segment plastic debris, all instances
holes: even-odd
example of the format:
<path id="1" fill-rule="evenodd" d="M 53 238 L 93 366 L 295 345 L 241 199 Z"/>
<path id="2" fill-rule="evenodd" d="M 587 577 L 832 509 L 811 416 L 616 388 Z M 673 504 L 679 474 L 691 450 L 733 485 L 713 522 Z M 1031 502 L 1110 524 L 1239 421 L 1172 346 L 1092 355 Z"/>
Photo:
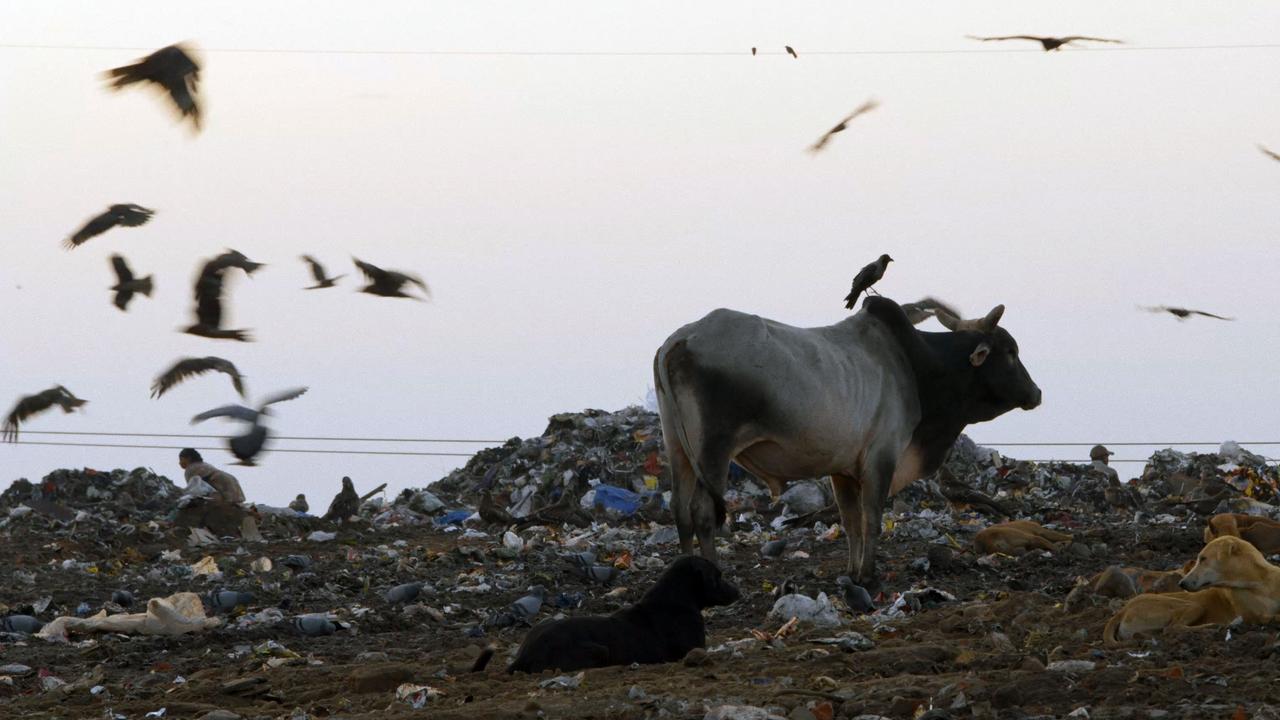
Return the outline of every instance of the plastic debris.
<path id="1" fill-rule="evenodd" d="M 442 695 L 441 691 L 429 686 L 406 683 L 396 688 L 396 699 L 400 702 L 410 705 L 413 709 L 421 709 L 429 703 Z"/>
<path id="2" fill-rule="evenodd" d="M 806 622 L 819 627 L 834 627 L 843 624 L 838 612 L 834 607 L 825 593 L 820 593 L 816 599 L 800 594 L 792 594 L 780 596 L 769 613 L 769 617 L 786 621 L 795 618 L 802 622 Z"/>
<path id="3" fill-rule="evenodd" d="M 575 675 L 561 675 L 539 682 L 539 688 L 561 690 L 574 689 L 578 688 L 581 684 L 585 676 L 585 672 L 580 672 Z"/>

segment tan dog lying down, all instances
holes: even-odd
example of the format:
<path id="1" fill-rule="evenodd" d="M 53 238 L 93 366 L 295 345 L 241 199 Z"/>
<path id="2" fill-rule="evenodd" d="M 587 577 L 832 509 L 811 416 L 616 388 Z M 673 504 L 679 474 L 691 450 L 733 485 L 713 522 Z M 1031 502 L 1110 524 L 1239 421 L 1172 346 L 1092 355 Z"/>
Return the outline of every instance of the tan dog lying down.
<path id="1" fill-rule="evenodd" d="M 1225 536 L 1214 540 L 1202 549 L 1193 566 L 1179 584 L 1186 592 L 1139 595 L 1131 599 L 1106 625 L 1102 638 L 1110 646 L 1138 635 L 1157 633 L 1170 626 L 1191 627 L 1230 623 L 1240 616 L 1245 622 L 1258 624 L 1270 622 L 1280 610 L 1280 568 L 1270 565 L 1258 550 L 1240 538 Z"/>
<path id="2" fill-rule="evenodd" d="M 1280 553 L 1280 523 L 1264 517 L 1243 514 L 1223 513 L 1211 518 L 1204 532 L 1204 540 L 1207 544 L 1218 537 L 1229 536 L 1243 538 L 1265 555 Z"/>
<path id="3" fill-rule="evenodd" d="M 1013 555 L 1019 555 L 1031 550 L 1044 550 L 1055 552 L 1069 544 L 1074 539 L 1072 535 L 1047 529 L 1033 521 L 1019 520 L 990 526 L 978 532 L 974 538 L 974 546 L 980 554 L 1002 553 Z"/>
<path id="4" fill-rule="evenodd" d="M 222 618 L 207 618 L 199 595 L 188 592 L 180 592 L 165 598 L 153 598 L 149 600 L 146 613 L 107 615 L 105 610 L 90 618 L 81 618 L 66 616 L 56 618 L 44 626 L 37 636 L 49 640 L 66 640 L 69 632 L 109 632 L 130 634 L 174 636 L 202 630 L 222 625 Z"/>

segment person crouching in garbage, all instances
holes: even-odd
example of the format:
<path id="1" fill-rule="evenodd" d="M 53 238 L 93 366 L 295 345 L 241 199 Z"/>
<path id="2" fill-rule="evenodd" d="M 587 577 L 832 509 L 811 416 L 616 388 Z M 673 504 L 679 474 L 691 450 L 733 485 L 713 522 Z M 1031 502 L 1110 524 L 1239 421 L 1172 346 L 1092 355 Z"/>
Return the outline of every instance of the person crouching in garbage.
<path id="1" fill-rule="evenodd" d="M 173 514 L 170 519 L 182 527 L 203 528 L 218 536 L 240 536 L 243 540 L 258 541 L 262 539 L 257 526 L 258 513 L 255 507 L 244 507 L 245 496 L 239 483 L 235 477 L 205 462 L 197 450 L 188 447 L 179 453 L 179 465 L 184 471 L 187 484 Z"/>
<path id="2" fill-rule="evenodd" d="M 246 498 L 236 478 L 204 461 L 200 453 L 192 448 L 185 448 L 179 452 L 179 465 L 184 471 L 187 487 L 183 494 L 199 497 L 215 498 L 234 505 L 241 505 Z"/>

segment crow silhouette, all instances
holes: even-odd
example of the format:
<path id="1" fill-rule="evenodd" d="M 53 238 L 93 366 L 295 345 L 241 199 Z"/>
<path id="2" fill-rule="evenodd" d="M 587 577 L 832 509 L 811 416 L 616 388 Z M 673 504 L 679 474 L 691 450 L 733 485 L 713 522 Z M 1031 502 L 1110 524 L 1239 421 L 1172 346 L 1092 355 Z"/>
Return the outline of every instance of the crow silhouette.
<path id="1" fill-rule="evenodd" d="M 136 204 L 128 203 L 124 204 L 113 204 L 107 210 L 91 219 L 71 236 L 64 241 L 64 246 L 68 249 L 72 249 L 101 234 L 117 226 L 135 227 L 146 224 L 154 214 L 152 210 Z"/>
<path id="2" fill-rule="evenodd" d="M 857 117 L 878 107 L 878 102 L 873 99 L 864 103 L 852 112 L 846 116 L 836 125 L 826 132 L 809 148 L 810 152 L 816 153 L 821 151 L 830 141 L 835 134 L 842 132 L 847 129 L 848 123 Z"/>
<path id="3" fill-rule="evenodd" d="M 1059 51 L 1062 47 L 1077 41 L 1087 41 L 1120 44 L 1125 42 L 1121 40 L 1084 36 L 1068 36 L 1060 37 L 1025 35 L 1001 36 L 989 37 L 966 35 L 971 39 L 987 42 L 991 41 L 1024 40 L 1039 42 L 1042 46 L 1044 51 Z"/>
<path id="4" fill-rule="evenodd" d="M 191 377 L 211 371 L 221 372 L 229 376 L 236 391 L 241 397 L 245 397 L 243 377 L 233 363 L 225 359 L 213 356 L 198 358 L 182 358 L 155 379 L 152 388 L 152 398 L 159 398 L 169 389 Z"/>
<path id="5" fill-rule="evenodd" d="M 0 435 L 6 442 L 17 442 L 20 424 L 29 418 L 56 405 L 63 410 L 65 415 L 86 404 L 86 400 L 78 398 L 63 386 L 59 385 L 47 390 L 20 398 L 6 419 L 0 431 Z"/>
<path id="6" fill-rule="evenodd" d="M 110 289 L 115 292 L 114 305 L 122 311 L 126 311 L 127 307 L 135 293 L 140 293 L 150 298 L 153 288 L 153 276 L 149 275 L 143 278 L 136 278 L 129 267 L 127 261 L 120 255 L 116 254 L 111 256 L 110 261 L 117 277 L 117 284 Z"/>
<path id="7" fill-rule="evenodd" d="M 107 75 L 114 79 L 111 86 L 115 91 L 137 83 L 150 82 L 167 92 L 181 118 L 190 120 L 194 129 L 198 131 L 201 126 L 201 110 L 196 98 L 200 67 L 191 56 L 191 52 L 179 43 L 158 50 L 130 65 L 118 67 L 108 71 Z"/>

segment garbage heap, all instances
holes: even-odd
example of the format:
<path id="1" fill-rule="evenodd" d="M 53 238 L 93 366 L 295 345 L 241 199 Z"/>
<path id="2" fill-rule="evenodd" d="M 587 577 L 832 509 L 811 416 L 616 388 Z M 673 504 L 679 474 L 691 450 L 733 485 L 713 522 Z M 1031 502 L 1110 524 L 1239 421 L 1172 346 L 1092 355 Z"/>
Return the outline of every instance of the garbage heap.
<path id="1" fill-rule="evenodd" d="M 588 506 L 594 503 L 597 487 L 615 488 L 625 492 L 603 491 L 599 493 L 629 506 L 646 497 L 669 489 L 659 415 L 636 405 L 614 412 L 594 409 L 553 415 L 541 436 L 526 439 L 512 438 L 501 446 L 480 451 L 463 467 L 427 487 L 429 492 L 451 504 L 462 503 L 474 506 L 486 490 L 501 501 L 514 517 L 525 517 L 535 509 L 557 501 L 566 493 Z M 398 504 L 421 504 L 420 493 L 405 491 L 397 500 Z"/>
<path id="2" fill-rule="evenodd" d="M 175 509 L 182 491 L 165 476 L 159 475 L 148 468 L 139 467 L 129 471 L 117 469 L 108 472 L 91 469 L 60 469 L 52 471 L 36 484 L 24 478 L 16 480 L 0 496 L 0 509 L 11 510 L 23 504 L 34 507 L 60 507 L 72 513 L 84 511 L 116 516 L 127 516 L 133 521 L 147 521 L 166 515 Z"/>

